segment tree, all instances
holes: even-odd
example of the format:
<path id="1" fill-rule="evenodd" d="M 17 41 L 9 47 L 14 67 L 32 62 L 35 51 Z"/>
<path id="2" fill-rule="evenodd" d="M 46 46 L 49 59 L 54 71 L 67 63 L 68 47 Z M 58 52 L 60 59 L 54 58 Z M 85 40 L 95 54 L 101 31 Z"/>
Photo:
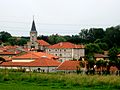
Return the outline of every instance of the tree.
<path id="1" fill-rule="evenodd" d="M 103 68 L 106 68 L 107 73 L 106 71 L 107 74 L 108 70 L 109 69 L 107 69 L 109 64 L 109 62 L 101 59 L 97 61 L 96 60 L 96 64 L 97 68 L 100 68 L 100 74 L 103 74 L 103 71 L 105 71 Z"/>
<path id="2" fill-rule="evenodd" d="M 85 48 L 86 52 L 84 52 L 88 55 L 89 54 L 93 55 L 95 53 L 102 53 L 103 51 L 99 46 L 99 45 L 94 43 L 90 43 L 86 45 Z"/>
<path id="3" fill-rule="evenodd" d="M 89 30 L 87 29 L 82 29 L 80 33 L 79 32 L 79 37 L 80 37 L 83 43 L 88 43 L 89 41 Z"/>
<path id="4" fill-rule="evenodd" d="M 93 37 L 92 38 L 96 39 L 94 40 L 98 39 L 102 39 L 104 37 L 104 33 L 105 33 L 103 29 L 104 28 L 90 28 L 89 32 Z"/>
<path id="5" fill-rule="evenodd" d="M 93 42 L 97 39 L 102 39 L 104 36 L 104 30 L 101 28 L 90 28 L 89 30 L 87 29 L 82 29 L 80 33 L 79 34 L 80 38 L 83 39 L 84 42 L 86 43 Z"/>
<path id="6" fill-rule="evenodd" d="M 109 50 L 110 63 L 110 64 L 114 66 L 115 65 L 120 71 L 120 58 L 119 60 L 117 56 L 119 52 L 117 48 L 118 47 L 114 47 Z"/>
<path id="7" fill-rule="evenodd" d="M 120 46 L 120 26 L 115 26 L 117 27 L 111 27 L 106 29 L 105 33 L 104 42 L 106 42 L 108 44 L 109 48 L 111 48 L 115 45 Z"/>
<path id="8" fill-rule="evenodd" d="M 88 69 L 93 68 L 94 68 L 95 63 L 94 54 L 95 53 L 102 53 L 102 51 L 99 46 L 100 45 L 93 43 L 89 43 L 91 44 L 87 44 L 85 47 L 86 58 L 88 62 Z"/>
<path id="9" fill-rule="evenodd" d="M 10 33 L 3 31 L 1 32 L 0 33 L 0 40 L 3 42 L 7 42 L 9 38 L 11 38 L 12 37 Z"/>
<path id="10" fill-rule="evenodd" d="M 47 42 L 48 42 L 48 40 L 49 36 L 40 35 L 36 38 L 39 40 L 41 39 Z"/>
<path id="11" fill-rule="evenodd" d="M 117 47 L 114 47 L 110 49 L 109 52 L 110 60 L 112 61 L 116 61 L 117 59 L 118 51 Z"/>
<path id="12" fill-rule="evenodd" d="M 51 44 L 55 44 L 61 42 L 65 42 L 66 40 L 64 37 L 56 34 L 57 35 L 51 35 L 48 40 L 49 40 L 50 45 Z"/>
<path id="13" fill-rule="evenodd" d="M 8 39 L 8 42 L 11 44 L 9 45 L 15 46 L 13 45 L 17 45 L 17 39 L 14 37 L 12 37 Z"/>
<path id="14" fill-rule="evenodd" d="M 22 46 L 24 46 L 24 44 L 27 44 L 27 40 L 23 38 L 22 38 L 17 41 L 17 45 Z"/>

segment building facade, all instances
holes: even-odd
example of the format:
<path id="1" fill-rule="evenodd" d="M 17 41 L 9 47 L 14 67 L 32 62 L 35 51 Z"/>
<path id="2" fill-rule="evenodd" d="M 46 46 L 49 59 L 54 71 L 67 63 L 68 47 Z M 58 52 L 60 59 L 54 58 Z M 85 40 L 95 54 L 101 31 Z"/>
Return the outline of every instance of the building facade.
<path id="1" fill-rule="evenodd" d="M 63 62 L 67 60 L 79 60 L 80 58 L 85 56 L 85 50 L 83 45 L 79 45 L 73 44 L 69 42 L 60 42 L 60 43 L 49 46 L 46 50 L 47 53 L 52 54 L 59 57 L 59 61 Z"/>

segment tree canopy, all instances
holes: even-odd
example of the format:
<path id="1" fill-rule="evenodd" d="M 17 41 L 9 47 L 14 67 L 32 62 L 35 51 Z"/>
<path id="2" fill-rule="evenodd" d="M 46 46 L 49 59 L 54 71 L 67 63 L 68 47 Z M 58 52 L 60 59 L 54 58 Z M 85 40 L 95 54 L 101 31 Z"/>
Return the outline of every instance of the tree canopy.
<path id="1" fill-rule="evenodd" d="M 0 40 L 3 42 L 7 42 L 9 38 L 11 38 L 12 37 L 10 33 L 3 31 L 1 31 L 0 34 Z"/>

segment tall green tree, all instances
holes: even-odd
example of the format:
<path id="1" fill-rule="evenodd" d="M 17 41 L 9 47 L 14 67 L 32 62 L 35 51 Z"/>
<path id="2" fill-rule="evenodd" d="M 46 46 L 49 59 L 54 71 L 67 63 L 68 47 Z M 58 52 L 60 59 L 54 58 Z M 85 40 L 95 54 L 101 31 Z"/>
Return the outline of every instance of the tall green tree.
<path id="1" fill-rule="evenodd" d="M 41 35 L 40 34 L 37 38 L 39 41 L 41 39 L 47 42 L 48 42 L 49 36 Z"/>
<path id="2" fill-rule="evenodd" d="M 98 53 L 102 53 L 103 51 L 99 46 L 99 45 L 94 43 L 91 43 L 87 44 L 85 48 L 86 52 L 86 54 L 91 54 Z"/>
<path id="3" fill-rule="evenodd" d="M 119 52 L 117 47 L 114 47 L 109 50 L 110 63 L 112 65 L 118 66 L 117 67 L 120 71 L 120 58 L 119 60 L 117 56 Z"/>
<path id="4" fill-rule="evenodd" d="M 113 61 L 117 61 L 118 56 L 117 58 L 118 52 L 118 51 L 117 47 L 114 47 L 110 49 L 109 52 L 110 60 Z"/>
<path id="5" fill-rule="evenodd" d="M 27 39 L 22 38 L 18 40 L 17 41 L 17 45 L 22 46 L 24 46 L 24 44 L 27 44 Z"/>
<path id="6" fill-rule="evenodd" d="M 65 42 L 66 40 L 64 37 L 57 34 L 55 35 L 51 35 L 48 39 L 50 44 L 55 44 L 61 42 Z"/>
<path id="7" fill-rule="evenodd" d="M 88 62 L 88 66 L 89 70 L 91 67 L 92 69 L 95 64 L 94 53 L 102 53 L 102 49 L 100 48 L 98 44 L 92 43 L 90 43 L 85 46 L 85 50 L 86 58 Z"/>
<path id="8" fill-rule="evenodd" d="M 80 39 L 81 37 L 82 43 L 88 43 L 90 38 L 89 37 L 89 30 L 87 29 L 82 29 L 80 33 L 79 34 Z"/>
<path id="9" fill-rule="evenodd" d="M 103 29 L 104 28 L 90 28 L 89 32 L 92 36 L 92 38 L 96 40 L 97 39 L 102 39 L 103 38 L 105 33 Z"/>
<path id="10" fill-rule="evenodd" d="M 80 38 L 84 40 L 84 42 L 88 43 L 93 42 L 97 39 L 102 39 L 104 36 L 104 30 L 101 28 L 90 28 L 89 30 L 87 29 L 82 29 L 80 33 L 79 34 Z"/>
<path id="11" fill-rule="evenodd" d="M 111 27 L 106 29 L 105 34 L 104 41 L 108 44 L 109 48 L 111 48 L 115 45 L 119 46 L 120 48 L 120 26 L 115 26 L 117 27 Z"/>
<path id="12" fill-rule="evenodd" d="M 8 42 L 11 44 L 9 45 L 15 46 L 13 45 L 17 45 L 17 41 L 16 37 L 12 37 L 8 39 Z"/>
<path id="13" fill-rule="evenodd" d="M 3 42 L 7 42 L 9 38 L 11 38 L 12 37 L 10 33 L 3 31 L 1 31 L 0 34 L 0 40 Z"/>

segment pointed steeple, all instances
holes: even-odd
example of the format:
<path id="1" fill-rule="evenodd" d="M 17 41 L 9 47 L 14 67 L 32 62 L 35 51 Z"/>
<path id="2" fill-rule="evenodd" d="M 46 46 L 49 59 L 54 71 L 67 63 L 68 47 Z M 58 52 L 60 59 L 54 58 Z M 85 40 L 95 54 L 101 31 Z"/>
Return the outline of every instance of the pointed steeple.
<path id="1" fill-rule="evenodd" d="M 37 32 L 36 29 L 35 23 L 33 18 L 33 20 L 31 30 L 32 31 Z"/>

